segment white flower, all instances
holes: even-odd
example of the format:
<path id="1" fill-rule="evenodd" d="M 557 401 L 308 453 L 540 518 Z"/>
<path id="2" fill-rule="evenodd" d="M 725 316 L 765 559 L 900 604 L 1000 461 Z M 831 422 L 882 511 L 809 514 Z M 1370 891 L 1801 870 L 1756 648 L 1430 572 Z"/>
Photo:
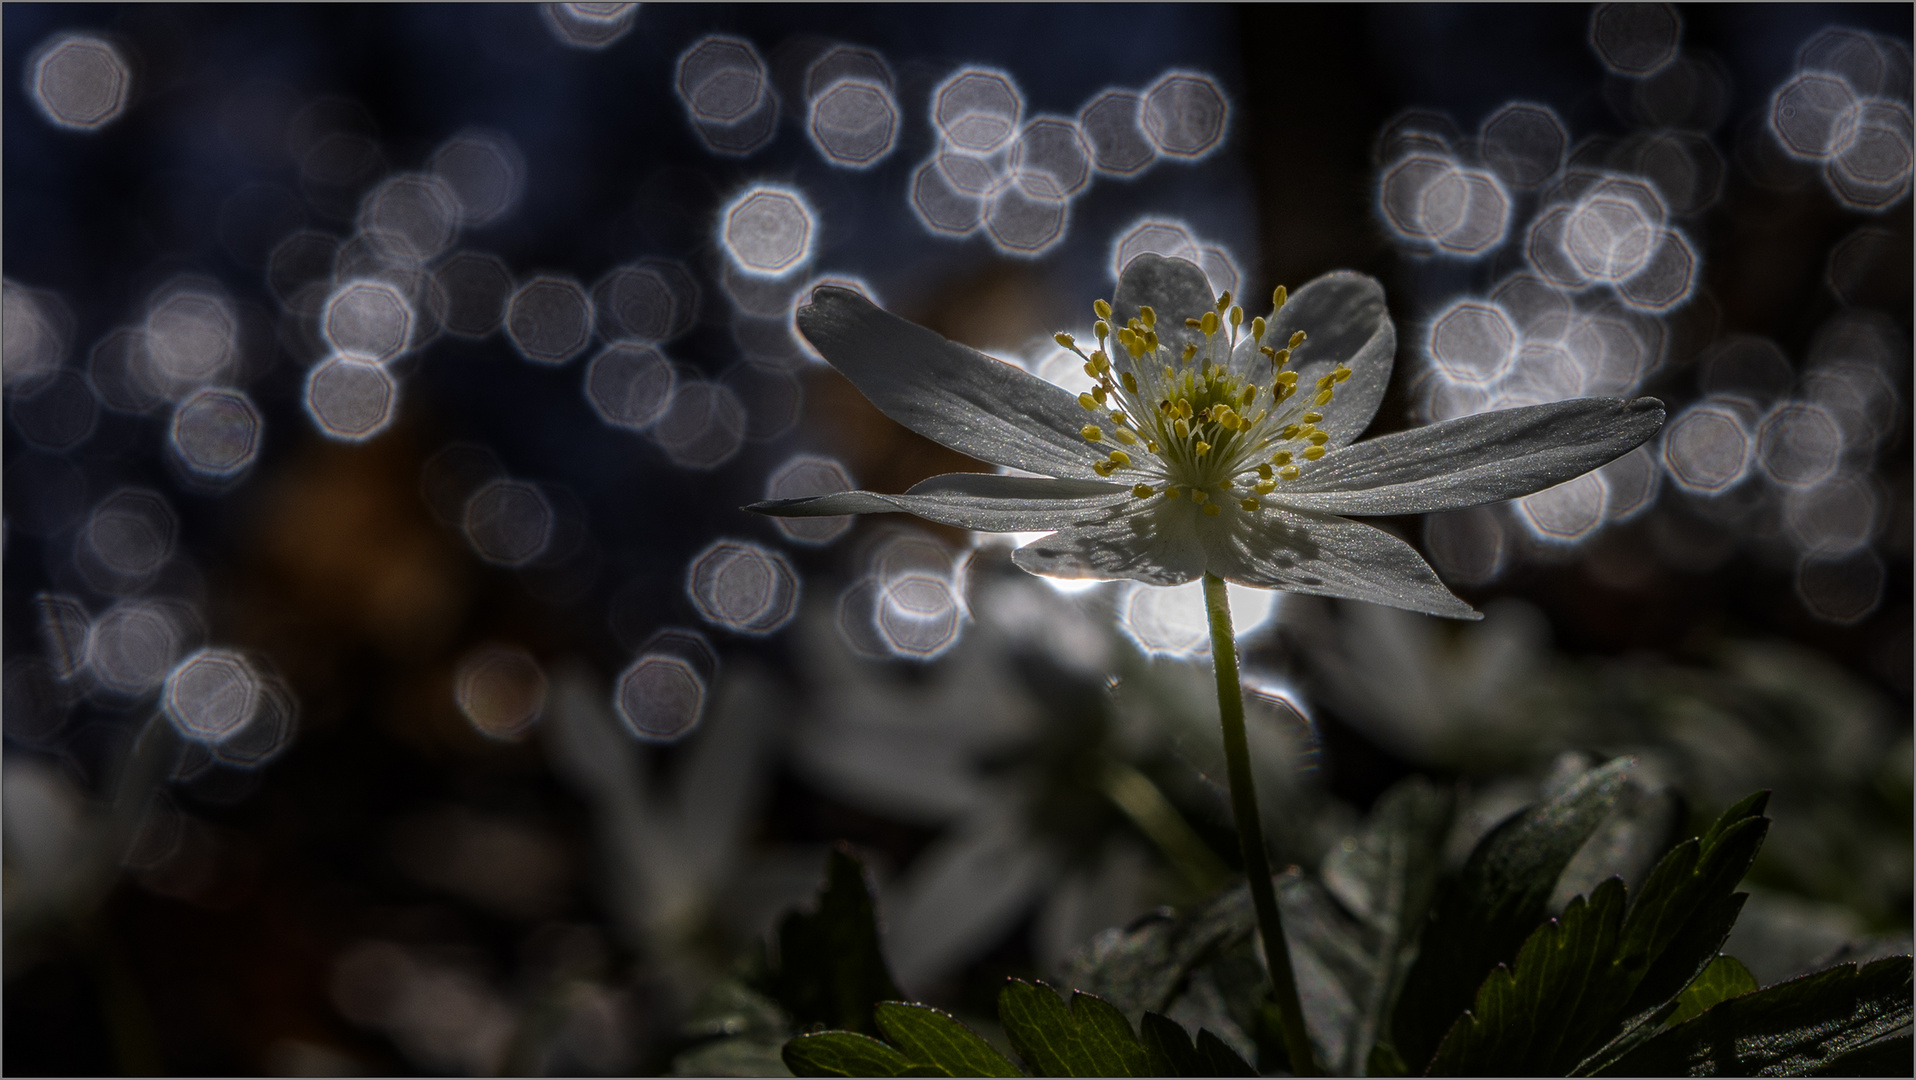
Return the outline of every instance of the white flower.
<path id="1" fill-rule="evenodd" d="M 1056 531 L 1017 550 L 1014 561 L 1030 573 L 1175 585 L 1211 573 L 1240 584 L 1354 599 L 1443 616 L 1476 618 L 1405 541 L 1340 515 L 1390 515 L 1455 509 L 1533 493 L 1598 467 L 1645 442 L 1664 421 L 1664 405 L 1655 399 L 1587 398 L 1481 414 L 1354 443 L 1373 418 L 1388 385 L 1396 337 L 1378 281 L 1349 271 L 1323 275 L 1288 298 L 1278 289 L 1270 316 L 1248 321 L 1228 295 L 1213 300 L 1204 274 L 1190 262 L 1144 254 L 1126 266 L 1112 304 L 1098 303 L 1100 347 L 1085 355 L 1088 391 L 1078 396 L 879 309 L 852 291 L 821 287 L 796 318 L 810 342 L 885 414 L 930 439 L 988 462 L 1038 476 L 953 473 L 928 479 L 901 496 L 858 491 L 753 504 L 749 509 L 782 517 L 904 511 L 942 524 L 993 532 Z"/>

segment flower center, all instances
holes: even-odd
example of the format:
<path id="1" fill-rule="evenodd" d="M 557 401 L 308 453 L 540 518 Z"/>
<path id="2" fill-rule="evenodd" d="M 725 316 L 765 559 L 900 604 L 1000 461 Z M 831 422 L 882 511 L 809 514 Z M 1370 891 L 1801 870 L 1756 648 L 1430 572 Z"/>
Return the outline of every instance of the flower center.
<path id="1" fill-rule="evenodd" d="M 1341 365 L 1300 394 L 1297 373 L 1287 367 L 1307 336 L 1299 330 L 1281 348 L 1265 344 L 1266 320 L 1255 317 L 1246 328 L 1243 310 L 1226 291 L 1213 309 L 1185 319 L 1186 328 L 1199 334 L 1177 355 L 1158 338 L 1156 312 L 1148 305 L 1112 335 L 1112 307 L 1104 300 L 1095 301 L 1097 348 L 1087 356 L 1069 334 L 1056 334 L 1057 343 L 1085 359 L 1084 370 L 1097 384 L 1077 400 L 1096 417 L 1080 431 L 1091 444 L 1118 443 L 1093 468 L 1101 476 L 1137 479 L 1132 493 L 1138 498 L 1190 499 L 1213 517 L 1228 505 L 1255 512 L 1280 482 L 1297 479 L 1301 463 L 1322 459 L 1330 435 L 1316 427 L 1338 384 L 1349 378 L 1352 370 Z M 1130 370 L 1116 371 L 1106 351 L 1112 339 L 1131 359 Z M 1246 364 L 1233 360 L 1244 335 L 1257 350 Z M 1273 295 L 1273 315 L 1284 306 L 1288 295 L 1281 285 Z"/>

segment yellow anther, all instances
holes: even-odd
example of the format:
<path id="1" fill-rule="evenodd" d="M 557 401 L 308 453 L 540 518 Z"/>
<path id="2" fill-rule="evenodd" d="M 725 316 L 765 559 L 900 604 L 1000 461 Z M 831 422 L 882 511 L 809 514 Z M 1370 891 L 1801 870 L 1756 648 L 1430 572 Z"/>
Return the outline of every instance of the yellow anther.
<path id="1" fill-rule="evenodd" d="M 1333 375 L 1325 375 L 1316 380 L 1316 386 L 1320 389 L 1327 389 L 1331 387 L 1335 384 L 1336 380 Z"/>
<path id="2" fill-rule="evenodd" d="M 1287 451 L 1282 451 L 1272 455 L 1271 464 L 1280 467 L 1291 463 L 1292 459 L 1292 455 Z"/>
<path id="3" fill-rule="evenodd" d="M 1138 438 L 1131 431 L 1123 427 L 1119 427 L 1114 433 L 1118 441 L 1126 445 L 1136 445 Z"/>
<path id="4" fill-rule="evenodd" d="M 1291 358 L 1291 351 L 1289 348 L 1277 351 L 1273 358 L 1274 366 L 1281 368 L 1288 364 Z"/>
<path id="5" fill-rule="evenodd" d="M 1208 500 L 1208 493 L 1200 489 L 1193 489 L 1190 497 L 1194 503 L 1203 504 Z"/>
<path id="6" fill-rule="evenodd" d="M 1189 398 L 1180 398 L 1176 404 L 1177 414 L 1187 420 L 1194 417 L 1194 410 Z"/>
<path id="7" fill-rule="evenodd" d="M 1126 391 L 1134 394 L 1138 393 L 1138 385 L 1134 376 L 1131 372 L 1127 371 L 1120 374 L 1120 380 Z"/>
<path id="8" fill-rule="evenodd" d="M 1241 306 L 1233 306 L 1229 313 L 1229 320 L 1231 325 L 1234 329 L 1241 326 L 1244 320 L 1244 313 Z"/>
<path id="9" fill-rule="evenodd" d="M 1163 493 L 1164 497 L 1168 500 L 1177 500 L 1180 496 L 1180 489 L 1174 486 L 1167 486 Z"/>
<path id="10" fill-rule="evenodd" d="M 1110 327 L 1108 323 L 1101 319 L 1094 324 L 1094 334 L 1101 343 L 1110 335 Z"/>
<path id="11" fill-rule="evenodd" d="M 1202 507 L 1203 513 L 1208 516 L 1218 516 L 1221 512 L 1221 507 L 1216 504 L 1207 504 Z"/>
<path id="12" fill-rule="evenodd" d="M 1173 429 L 1176 436 L 1180 439 L 1185 439 L 1190 437 L 1190 427 L 1186 419 L 1180 417 L 1174 422 Z"/>
<path id="13" fill-rule="evenodd" d="M 1251 329 L 1251 333 L 1254 340 L 1260 341 L 1266 331 L 1266 323 L 1262 316 L 1252 318 Z"/>
<path id="14" fill-rule="evenodd" d="M 1280 479 L 1285 481 L 1289 481 L 1297 479 L 1300 473 L 1299 467 L 1295 465 L 1287 465 L 1279 470 L 1278 474 Z"/>
<path id="15" fill-rule="evenodd" d="M 1104 403 L 1107 397 L 1107 390 L 1103 385 L 1099 385 L 1090 392 L 1095 402 L 1101 405 Z"/>
<path id="16" fill-rule="evenodd" d="M 1251 425 L 1255 426 L 1263 421 L 1268 415 L 1268 410 L 1261 409 L 1250 421 Z"/>
<path id="17" fill-rule="evenodd" d="M 1075 341 L 1072 335 L 1063 332 L 1059 332 L 1054 335 L 1054 340 L 1061 346 L 1067 349 L 1075 349 Z"/>
<path id="18" fill-rule="evenodd" d="M 1210 408 L 1210 419 L 1226 427 L 1234 427 L 1235 413 L 1228 405 L 1220 404 Z"/>
<path id="19" fill-rule="evenodd" d="M 1160 446 L 1155 440 L 1146 440 L 1145 445 L 1147 450 L 1155 455 L 1160 452 Z"/>
<path id="20" fill-rule="evenodd" d="M 1274 313 L 1282 308 L 1287 301 L 1287 291 L 1284 285 L 1280 285 L 1275 288 L 1273 295 L 1273 307 Z"/>
<path id="21" fill-rule="evenodd" d="M 1275 481 L 1267 478 L 1258 482 L 1255 486 L 1255 490 L 1260 494 L 1269 494 L 1275 489 L 1276 485 Z"/>
<path id="22" fill-rule="evenodd" d="M 1257 474 L 1263 479 L 1269 480 L 1272 475 L 1272 469 L 1269 464 L 1261 463 L 1256 468 Z"/>
<path id="23" fill-rule="evenodd" d="M 1101 441 L 1103 434 L 1102 429 L 1095 425 L 1086 425 L 1081 430 L 1081 436 L 1086 440 L 1090 442 L 1097 442 Z"/>
<path id="24" fill-rule="evenodd" d="M 1095 473 L 1102 477 L 1109 477 L 1115 471 L 1114 467 L 1111 463 L 1104 461 L 1093 463 L 1092 467 Z"/>
<path id="25" fill-rule="evenodd" d="M 1219 328 L 1219 321 L 1216 312 L 1207 312 L 1202 316 L 1201 323 L 1202 332 L 1208 337 L 1215 334 Z"/>
<path id="26" fill-rule="evenodd" d="M 1099 373 L 1103 373 L 1107 372 L 1112 368 L 1109 359 L 1102 351 L 1093 353 L 1091 359 L 1091 363 L 1095 366 Z"/>
<path id="27" fill-rule="evenodd" d="M 1094 312 L 1100 320 L 1109 320 L 1112 316 L 1112 310 L 1108 302 L 1103 299 L 1098 299 L 1094 301 Z"/>
<path id="28" fill-rule="evenodd" d="M 1154 327 L 1156 322 L 1156 314 L 1152 307 L 1148 305 L 1144 305 L 1140 307 L 1140 317 L 1143 324 L 1146 328 Z"/>
<path id="29" fill-rule="evenodd" d="M 1088 410 L 1095 410 L 1098 406 L 1097 402 L 1090 393 L 1081 393 L 1077 400 L 1082 407 Z"/>
<path id="30" fill-rule="evenodd" d="M 1323 417 L 1322 413 L 1312 412 L 1306 412 L 1301 418 L 1303 422 L 1313 424 L 1322 421 Z"/>
<path id="31" fill-rule="evenodd" d="M 1161 375 L 1164 380 L 1169 381 L 1173 379 L 1175 375 L 1174 369 L 1168 365 L 1161 366 Z"/>
<path id="32" fill-rule="evenodd" d="M 1297 424 L 1286 425 L 1281 434 L 1282 439 L 1291 440 L 1297 438 L 1304 431 L 1303 427 Z"/>
<path id="33" fill-rule="evenodd" d="M 1275 363 L 1277 362 L 1277 352 L 1272 347 L 1266 346 L 1262 346 L 1258 349 L 1260 353 L 1270 359 Z"/>
<path id="34" fill-rule="evenodd" d="M 1248 497 L 1240 501 L 1240 505 L 1242 509 L 1248 512 L 1258 510 L 1262 504 L 1254 497 Z"/>
<path id="35" fill-rule="evenodd" d="M 1128 423 L 1128 419 L 1122 411 L 1113 410 L 1109 415 L 1113 423 L 1121 427 Z"/>
<path id="36" fill-rule="evenodd" d="M 1151 497 L 1155 492 L 1153 488 L 1144 484 L 1137 484 L 1132 490 L 1134 497 L 1140 499 L 1145 499 Z"/>
<path id="37" fill-rule="evenodd" d="M 1240 405 L 1247 406 L 1255 400 L 1259 388 L 1253 385 L 1247 386 L 1239 396 Z"/>
<path id="38" fill-rule="evenodd" d="M 1303 457 L 1308 461 L 1315 461 L 1321 459 L 1325 454 L 1325 449 L 1321 446 L 1311 446 L 1303 452 Z"/>
<path id="39" fill-rule="evenodd" d="M 1207 455 L 1211 448 L 1211 444 L 1201 440 L 1196 443 L 1194 452 L 1196 456 L 1201 457 Z"/>
<path id="40" fill-rule="evenodd" d="M 1126 468 L 1130 466 L 1131 462 L 1129 455 L 1123 451 L 1114 449 L 1110 453 L 1107 460 L 1116 467 L 1121 468 Z"/>
<path id="41" fill-rule="evenodd" d="M 1294 387 L 1297 381 L 1297 376 L 1295 372 L 1286 371 L 1278 374 L 1275 378 L 1275 383 L 1288 387 Z"/>
<path id="42" fill-rule="evenodd" d="M 1327 389 L 1320 392 L 1313 400 L 1313 405 L 1320 407 L 1330 402 L 1334 396 L 1334 391 Z"/>
<path id="43" fill-rule="evenodd" d="M 1306 339 L 1306 335 L 1304 331 L 1299 330 L 1292 335 L 1288 342 L 1288 348 L 1293 350 L 1301 345 Z"/>
<path id="44" fill-rule="evenodd" d="M 1223 312 L 1230 306 L 1232 297 L 1231 292 L 1227 290 L 1220 294 L 1215 304 L 1217 312 Z"/>
<path id="45" fill-rule="evenodd" d="M 1158 335 L 1153 331 L 1147 331 L 1144 336 L 1145 351 L 1156 351 L 1160 346 L 1160 341 Z"/>
<path id="46" fill-rule="evenodd" d="M 1201 329 L 1201 323 L 1199 319 L 1194 317 L 1185 319 L 1185 324 L 1188 329 Z"/>
<path id="47" fill-rule="evenodd" d="M 1099 373 L 1095 363 L 1088 361 L 1081 367 L 1088 377 L 1096 379 Z"/>
<path id="48" fill-rule="evenodd" d="M 1321 446 L 1328 441 L 1329 435 L 1325 432 L 1320 430 L 1314 431 L 1308 436 L 1308 441 L 1314 446 Z"/>
<path id="49" fill-rule="evenodd" d="M 1345 381 L 1350 378 L 1352 374 L 1352 370 L 1347 367 L 1340 366 L 1333 373 L 1333 377 L 1335 381 L 1340 383 Z"/>

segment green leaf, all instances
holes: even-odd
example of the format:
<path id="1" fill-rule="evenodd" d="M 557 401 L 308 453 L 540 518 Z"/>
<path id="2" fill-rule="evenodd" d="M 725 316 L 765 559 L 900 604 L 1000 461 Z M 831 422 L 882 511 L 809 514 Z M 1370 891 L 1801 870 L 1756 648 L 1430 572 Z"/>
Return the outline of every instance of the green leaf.
<path id="1" fill-rule="evenodd" d="M 869 1034 L 877 1032 L 873 1017 L 873 1003 L 901 997 L 886 967 L 878 939 L 873 905 L 863 866 L 847 846 L 840 844 L 829 855 L 826 883 L 814 912 L 792 912 L 778 926 L 776 962 L 769 964 L 760 988 L 776 999 L 800 1028 L 817 1025 Z"/>
<path id="2" fill-rule="evenodd" d="M 1046 984 L 1010 979 L 999 999 L 1000 1020 L 1013 1046 L 1038 1076 L 1153 1076 L 1148 1055 L 1122 1013 L 1107 1001 L 1089 994 L 1073 992 L 1069 1007 Z"/>
<path id="3" fill-rule="evenodd" d="M 1633 1076 L 1791 1075 L 1836 1071 L 1845 1059 L 1879 1066 L 1887 1052 L 1874 1049 L 1878 1042 L 1896 1036 L 1912 1022 L 1912 962 L 1909 956 L 1885 958 L 1862 966 L 1842 965 L 1723 1001 L 1690 1020 L 1667 1029 L 1613 1062 L 1600 1075 Z M 1908 1075 L 1908 1057 L 1901 1059 L 1900 1075 Z"/>
<path id="4" fill-rule="evenodd" d="M 1673 848 L 1652 872 L 1637 903 L 1626 910 L 1623 883 L 1614 877 L 1600 884 L 1588 898 L 1574 898 L 1559 919 L 1548 921 L 1529 936 L 1512 965 L 1495 968 L 1479 988 L 1472 1008 L 1451 1027 L 1428 1069 L 1437 1076 L 1477 1073 L 1557 1075 L 1593 1068 L 1636 1044 L 1603 1045 L 1644 1025 L 1650 1016 L 1672 1014 L 1664 1006 L 1714 958 L 1740 907 L 1742 897 L 1730 893 L 1753 859 L 1768 821 L 1750 816 L 1764 805 L 1759 796 L 1734 806 L 1699 839 Z M 1710 954 L 1699 959 L 1695 951 L 1707 941 Z"/>
<path id="5" fill-rule="evenodd" d="M 1602 822 L 1618 800 L 1635 762 L 1621 757 L 1587 773 L 1558 796 L 1518 814 L 1493 829 L 1473 850 L 1460 876 L 1436 904 L 1434 916 L 1422 935 L 1420 952 L 1407 977 L 1392 1019 L 1392 1045 L 1411 1070 L 1418 1071 L 1429 1062 L 1450 1027 L 1471 1003 L 1479 986 L 1497 965 L 1510 963 L 1542 918 L 1555 883 L 1576 852 Z"/>
<path id="6" fill-rule="evenodd" d="M 865 1035 L 844 1031 L 828 1031 L 822 1033 L 799 1036 L 786 1043 L 782 1055 L 785 1064 L 797 1077 L 892 1077 L 908 1075 L 914 1063 L 897 1050 L 883 1042 Z"/>
<path id="7" fill-rule="evenodd" d="M 1247 885 L 1241 884 L 1212 896 L 1178 916 L 1165 909 L 1122 930 L 1106 930 L 1069 959 L 1064 981 L 1070 986 L 1104 998 L 1131 1016 L 1166 1009 L 1191 971 L 1250 938 L 1256 923 Z"/>
<path id="8" fill-rule="evenodd" d="M 880 1002 L 875 1009 L 876 1023 L 886 1039 L 916 1064 L 936 1067 L 946 1076 L 1018 1077 L 1025 1075 L 988 1042 L 950 1014 L 926 1005 L 900 1002 Z"/>
<path id="9" fill-rule="evenodd" d="M 1741 962 L 1727 955 L 1719 955 L 1678 997 L 1679 1008 L 1669 1022 L 1677 1024 L 1684 1023 L 1720 1002 L 1752 992 L 1760 988 L 1755 979 Z"/>
<path id="10" fill-rule="evenodd" d="M 1429 1075 L 1500 1074 L 1561 1075 L 1580 1060 L 1593 1021 L 1608 1021 L 1608 1015 L 1591 1017 L 1591 1007 L 1602 1008 L 1607 996 L 1600 980 L 1615 977 L 1610 964 L 1623 921 L 1624 889 L 1620 878 L 1604 881 L 1589 898 L 1575 897 L 1560 918 L 1548 921 L 1526 940 L 1513 967 L 1496 967 L 1479 989 L 1472 1010 L 1462 1016 L 1447 1035 L 1427 1071 Z"/>
<path id="11" fill-rule="evenodd" d="M 1259 1075 L 1256 1069 L 1242 1059 L 1219 1037 L 1206 1029 L 1200 1029 L 1196 1045 L 1197 1051 L 1204 1061 L 1204 1071 L 1189 1075 L 1198 1076 L 1237 1077 L 1255 1077 Z"/>
<path id="12" fill-rule="evenodd" d="M 1146 1050 L 1151 1073 L 1158 1076 L 1173 1077 L 1198 1077 L 1210 1075 L 1210 1070 L 1181 1025 L 1158 1013 L 1149 1012 L 1144 1015 L 1140 1028 L 1140 1040 Z"/>

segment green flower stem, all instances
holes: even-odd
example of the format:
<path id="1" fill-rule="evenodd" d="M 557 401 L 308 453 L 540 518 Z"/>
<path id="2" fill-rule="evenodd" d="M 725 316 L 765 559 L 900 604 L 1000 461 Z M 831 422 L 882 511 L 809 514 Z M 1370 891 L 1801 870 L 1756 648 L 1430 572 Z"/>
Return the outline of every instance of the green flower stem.
<path id="1" fill-rule="evenodd" d="M 1203 577 L 1211 637 L 1230 792 L 1243 861 L 1273 987 L 1283 1041 L 1296 1076 L 1319 1076 L 1308 1038 L 1277 902 L 1257 805 L 1251 769 L 1235 639 L 1225 581 L 1208 571 Z"/>

